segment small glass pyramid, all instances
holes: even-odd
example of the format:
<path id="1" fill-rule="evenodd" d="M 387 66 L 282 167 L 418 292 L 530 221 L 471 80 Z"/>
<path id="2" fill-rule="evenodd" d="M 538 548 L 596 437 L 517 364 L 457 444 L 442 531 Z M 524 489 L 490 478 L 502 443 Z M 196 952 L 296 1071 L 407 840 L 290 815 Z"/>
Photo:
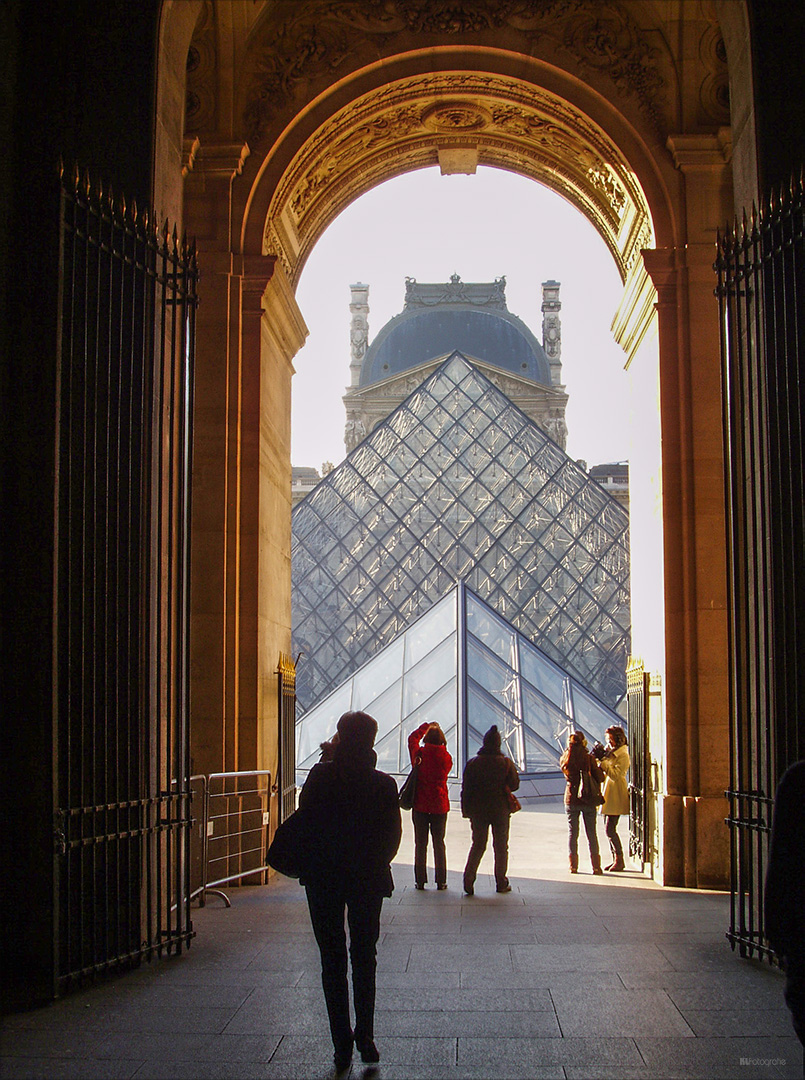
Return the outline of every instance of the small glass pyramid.
<path id="1" fill-rule="evenodd" d="M 626 692 L 625 670 L 630 645 L 628 515 L 619 504 L 460 353 L 454 353 L 296 506 L 292 516 L 292 649 L 302 655 L 296 671 L 299 712 L 313 707 L 461 581 L 560 667 L 612 709 L 619 709 Z"/>
<path id="2" fill-rule="evenodd" d="M 379 723 L 375 746 L 380 770 L 401 775 L 411 768 L 406 739 L 423 722 L 437 721 L 445 732 L 453 763 L 453 779 L 460 777 L 467 760 L 480 749 L 484 732 L 495 723 L 501 733 L 503 749 L 524 775 L 555 773 L 570 730 L 583 730 L 590 741 L 603 740 L 606 727 L 623 721 L 463 585 L 458 585 L 296 723 L 298 783 L 320 758 L 320 743 L 334 734 L 339 717 L 348 710 L 368 711 Z"/>

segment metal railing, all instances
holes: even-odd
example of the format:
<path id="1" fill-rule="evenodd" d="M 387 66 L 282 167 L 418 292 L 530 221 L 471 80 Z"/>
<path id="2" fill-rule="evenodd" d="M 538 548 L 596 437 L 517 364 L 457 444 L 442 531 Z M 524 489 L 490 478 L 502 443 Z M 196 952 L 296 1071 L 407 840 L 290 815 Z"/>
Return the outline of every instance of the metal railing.
<path id="1" fill-rule="evenodd" d="M 265 882 L 269 868 L 266 859 L 269 841 L 271 774 L 265 770 L 197 775 L 191 777 L 191 788 L 193 793 L 194 823 L 191 846 L 191 900 L 198 899 L 200 906 L 205 906 L 207 894 L 211 893 L 223 899 L 227 907 L 231 906 L 228 896 L 218 887 L 228 884 L 242 883 L 244 879 L 257 877 Z"/>

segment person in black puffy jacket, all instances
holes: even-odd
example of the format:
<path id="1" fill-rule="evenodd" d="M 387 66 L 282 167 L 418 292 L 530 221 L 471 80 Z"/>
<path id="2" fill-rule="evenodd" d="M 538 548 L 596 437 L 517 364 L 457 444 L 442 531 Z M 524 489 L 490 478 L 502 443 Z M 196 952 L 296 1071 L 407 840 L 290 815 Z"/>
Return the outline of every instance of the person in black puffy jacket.
<path id="1" fill-rule="evenodd" d="M 344 1072 L 350 1065 L 354 1044 L 365 1063 L 377 1062 L 380 1058 L 373 1037 L 376 979 L 376 953 L 383 899 L 392 895 L 393 881 L 390 865 L 401 841 L 401 820 L 396 783 L 392 777 L 376 769 L 376 755 L 373 748 L 378 723 L 365 712 L 344 713 L 337 725 L 338 737 L 331 760 L 314 765 L 300 793 L 299 807 L 314 823 L 320 854 L 299 882 L 305 886 L 312 926 L 321 954 L 322 982 L 333 1044 L 336 1072 Z M 355 1020 L 354 1033 L 350 1022 L 345 916 L 349 928 Z"/>
<path id="2" fill-rule="evenodd" d="M 471 820 L 472 842 L 464 871 L 463 882 L 464 892 L 469 896 L 473 895 L 477 871 L 486 848 L 490 826 L 492 830 L 496 891 L 500 893 L 511 892 L 511 887 L 507 878 L 509 825 L 511 812 L 507 790 L 514 791 L 519 787 L 519 774 L 513 761 L 501 752 L 501 737 L 497 726 L 492 726 L 484 735 L 483 744 L 478 754 L 467 763 L 462 777 L 461 802 L 462 816 Z"/>

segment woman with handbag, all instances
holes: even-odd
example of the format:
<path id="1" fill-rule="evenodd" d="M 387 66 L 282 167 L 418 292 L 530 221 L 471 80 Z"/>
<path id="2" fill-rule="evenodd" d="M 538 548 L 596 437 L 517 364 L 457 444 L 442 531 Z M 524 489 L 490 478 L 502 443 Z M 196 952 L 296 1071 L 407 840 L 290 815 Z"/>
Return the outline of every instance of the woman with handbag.
<path id="1" fill-rule="evenodd" d="M 446 738 L 439 724 L 425 722 L 408 737 L 408 746 L 413 768 L 417 770 L 416 787 L 412 810 L 415 845 L 414 874 L 416 889 L 423 890 L 427 881 L 427 851 L 429 833 L 433 846 L 435 879 L 438 890 L 447 890 L 447 871 L 445 835 L 449 803 L 447 779 L 454 762 L 446 746 Z"/>
<path id="2" fill-rule="evenodd" d="M 502 740 L 497 726 L 493 726 L 485 733 L 479 753 L 466 764 L 462 780 L 461 801 L 462 816 L 471 820 L 472 842 L 464 871 L 463 882 L 465 895 L 472 896 L 478 868 L 487 845 L 489 830 L 492 829 L 496 891 L 500 893 L 512 892 L 507 876 L 510 814 L 520 807 L 512 793 L 519 787 L 519 774 L 513 761 L 501 752 Z"/>
<path id="3" fill-rule="evenodd" d="M 331 760 L 314 764 L 300 793 L 298 810 L 316 844 L 300 873 L 300 884 L 305 885 L 311 921 L 321 957 L 322 981 L 334 1051 L 336 1073 L 348 1070 L 355 1045 L 365 1063 L 376 1063 L 380 1057 L 373 1038 L 376 983 L 376 954 L 383 898 L 392 896 L 393 882 L 390 864 L 401 841 L 401 818 L 395 779 L 376 769 L 376 754 L 373 749 L 378 723 L 365 712 L 349 712 L 340 717 Z M 351 1026 L 347 973 L 348 968 L 345 914 L 349 932 L 355 1024 Z"/>
<path id="4" fill-rule="evenodd" d="M 604 779 L 604 774 L 595 758 L 587 749 L 587 741 L 582 732 L 576 731 L 570 734 L 567 748 L 560 758 L 560 766 L 567 779 L 564 801 L 567 816 L 569 833 L 569 867 L 571 875 L 578 872 L 578 845 L 580 818 L 583 820 L 589 847 L 593 875 L 603 875 L 596 826 L 597 809 L 601 802 L 600 785 Z"/>
<path id="5" fill-rule="evenodd" d="M 599 764 L 605 775 L 603 790 L 604 802 L 600 809 L 605 819 L 605 831 L 611 847 L 613 862 L 604 869 L 613 872 L 619 872 L 626 869 L 621 841 L 617 833 L 618 820 L 621 815 L 629 816 L 629 793 L 626 779 L 630 765 L 626 733 L 622 727 L 615 725 L 606 729 L 607 745 L 600 757 Z"/>

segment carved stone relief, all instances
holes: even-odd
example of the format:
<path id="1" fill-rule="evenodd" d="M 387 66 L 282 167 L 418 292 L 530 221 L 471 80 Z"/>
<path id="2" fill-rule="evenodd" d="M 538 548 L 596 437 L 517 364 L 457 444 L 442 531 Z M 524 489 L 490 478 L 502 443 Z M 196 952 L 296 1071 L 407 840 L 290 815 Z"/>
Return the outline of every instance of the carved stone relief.
<path id="1" fill-rule="evenodd" d="M 244 116 L 248 140 L 255 143 L 277 113 L 303 85 L 345 76 L 362 40 L 371 40 L 374 54 L 391 55 L 401 48 L 396 38 L 404 37 L 408 48 L 412 36 L 445 38 L 503 30 L 521 35 L 524 55 L 553 54 L 559 48 L 581 69 L 606 76 L 619 94 L 636 98 L 641 109 L 657 123 L 662 105 L 664 82 L 657 48 L 649 44 L 625 6 L 614 0 L 456 0 L 437 5 L 428 0 L 298 0 L 293 6 L 277 5 L 274 17 L 265 21 L 253 48 L 253 65 Z"/>
<path id="2" fill-rule="evenodd" d="M 211 0 L 205 0 L 188 52 L 185 116 L 185 135 L 192 135 L 214 127 L 217 89 L 216 82 L 216 69 L 217 65 L 214 10 Z"/>
<path id="3" fill-rule="evenodd" d="M 279 183 L 266 222 L 264 251 L 281 257 L 293 281 L 315 239 L 344 206 L 377 183 L 423 164 L 436 164 L 439 148 L 452 138 L 476 142 L 481 163 L 505 167 L 542 180 L 566 194 L 599 228 L 625 274 L 637 255 L 635 227 L 621 235 L 623 218 L 650 228 L 647 204 L 624 158 L 601 130 L 556 96 L 530 84 L 485 74 L 466 73 L 460 76 L 446 74 L 421 76 L 389 84 L 344 107 L 317 130 L 296 156 Z M 274 222 L 284 213 L 291 218 L 299 241 L 299 253 L 286 251 Z"/>

